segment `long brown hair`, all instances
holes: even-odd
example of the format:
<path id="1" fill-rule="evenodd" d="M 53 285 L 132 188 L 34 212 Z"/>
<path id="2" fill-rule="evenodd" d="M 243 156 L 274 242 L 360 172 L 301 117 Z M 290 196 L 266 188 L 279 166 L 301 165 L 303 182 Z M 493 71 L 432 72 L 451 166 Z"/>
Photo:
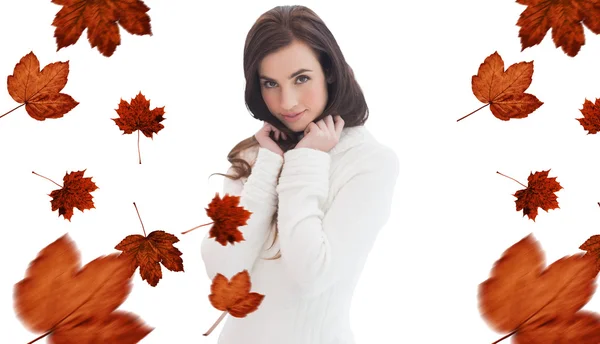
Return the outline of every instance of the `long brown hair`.
<path id="1" fill-rule="evenodd" d="M 275 141 L 284 152 L 294 148 L 299 141 L 298 133 L 293 132 L 276 117 L 271 114 L 262 98 L 258 70 L 261 61 L 267 55 L 289 45 L 294 41 L 300 41 L 310 46 L 317 56 L 327 80 L 328 101 L 322 114 L 313 121 L 317 122 L 330 114 L 339 114 L 345 122 L 344 128 L 363 125 L 368 117 L 368 108 L 362 91 L 354 76 L 352 69 L 347 63 L 333 35 L 316 13 L 304 6 L 277 6 L 261 15 L 248 32 L 244 46 L 243 65 L 246 82 L 245 91 L 245 99 L 246 105 L 252 116 L 261 121 L 266 121 L 286 134 L 287 139 Z M 248 177 L 252 170 L 252 165 L 240 157 L 240 153 L 253 148 L 257 150 L 259 143 L 253 135 L 235 145 L 226 157 L 237 174 L 233 176 L 220 173 L 213 173 L 235 180 Z M 276 210 L 270 227 L 275 226 L 275 236 L 270 248 L 274 245 L 278 231 L 276 223 L 278 212 Z M 276 255 L 268 260 L 277 259 L 282 256 L 279 250 Z M 273 132 L 269 136 L 274 139 Z"/>

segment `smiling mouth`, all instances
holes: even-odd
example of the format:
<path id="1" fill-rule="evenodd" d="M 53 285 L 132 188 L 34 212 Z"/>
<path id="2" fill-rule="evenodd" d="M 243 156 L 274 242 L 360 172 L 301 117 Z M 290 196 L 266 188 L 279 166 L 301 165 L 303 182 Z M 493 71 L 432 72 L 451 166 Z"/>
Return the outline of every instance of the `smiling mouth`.
<path id="1" fill-rule="evenodd" d="M 306 110 L 303 111 L 296 114 L 297 115 L 289 116 L 283 115 L 284 118 L 291 119 L 295 118 L 305 112 Z"/>

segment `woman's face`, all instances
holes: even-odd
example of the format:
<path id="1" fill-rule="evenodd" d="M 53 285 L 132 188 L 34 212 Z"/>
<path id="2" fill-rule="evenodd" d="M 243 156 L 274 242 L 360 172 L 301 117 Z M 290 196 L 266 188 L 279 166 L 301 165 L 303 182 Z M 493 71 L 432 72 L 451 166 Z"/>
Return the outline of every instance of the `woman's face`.
<path id="1" fill-rule="evenodd" d="M 264 57 L 259 66 L 259 81 L 261 85 L 261 94 L 270 112 L 295 133 L 304 131 L 308 124 L 322 114 L 328 99 L 327 84 L 323 70 L 316 56 L 308 45 L 299 41 L 294 41 L 293 43 Z M 295 118 L 290 119 L 285 115 L 298 113 L 304 112 Z"/>

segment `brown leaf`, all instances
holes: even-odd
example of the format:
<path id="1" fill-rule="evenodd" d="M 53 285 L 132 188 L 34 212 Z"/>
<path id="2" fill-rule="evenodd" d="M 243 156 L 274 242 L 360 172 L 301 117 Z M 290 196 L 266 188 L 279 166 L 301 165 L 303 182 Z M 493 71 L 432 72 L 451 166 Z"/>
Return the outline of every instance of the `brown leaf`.
<path id="1" fill-rule="evenodd" d="M 557 48 L 561 47 L 564 52 L 569 56 L 573 57 L 577 55 L 580 49 L 585 43 L 585 38 L 582 24 L 585 24 L 594 34 L 600 34 L 600 1 L 596 0 L 590 0 L 580 1 L 576 0 L 564 1 L 543 1 L 517 0 L 516 2 L 528 6 L 521 14 L 516 24 L 521 27 L 519 31 L 519 36 L 521 41 L 522 51 L 527 48 L 541 43 L 548 30 L 552 27 L 552 38 Z"/>
<path id="2" fill-rule="evenodd" d="M 577 119 L 584 129 L 588 131 L 588 134 L 596 134 L 600 129 L 600 99 L 597 98 L 594 104 L 586 98 L 583 105 L 583 109 L 580 110 L 584 117 Z"/>
<path id="3" fill-rule="evenodd" d="M 57 42 L 57 51 L 63 48 L 76 43 L 86 27 L 88 39 L 92 47 L 96 47 L 105 56 L 110 57 L 120 44 L 121 39 L 117 22 L 129 33 L 137 35 L 152 35 L 150 22 L 150 18 L 146 13 L 150 9 L 140 0 L 52 0 L 53 3 L 63 6 L 53 20 L 52 25 L 56 27 L 54 35 Z"/>
<path id="4" fill-rule="evenodd" d="M 115 254 L 100 257 L 90 262 L 80 269 L 80 256 L 74 244 L 68 235 L 64 235 L 41 250 L 35 260 L 31 262 L 26 272 L 26 277 L 14 286 L 14 306 L 16 314 L 28 329 L 34 332 L 49 332 L 50 342 L 63 343 L 102 342 L 102 338 L 121 338 L 110 343 L 135 343 L 153 330 L 132 315 L 126 316 L 114 310 L 123 303 L 131 291 L 130 274 L 126 263 Z M 135 329 L 131 337 L 122 336 L 121 333 Z M 98 333 L 97 328 L 103 328 L 104 332 Z M 56 333 L 58 338 L 53 338 Z"/>
<path id="5" fill-rule="evenodd" d="M 564 257 L 556 261 L 545 269 L 545 260 L 540 245 L 531 234 L 508 248 L 494 265 L 488 279 L 479 285 L 479 310 L 485 321 L 496 331 L 521 333 L 525 336 L 549 325 L 551 321 L 561 322 L 559 327 L 573 329 L 589 321 L 589 317 L 584 314 L 575 318 L 572 317 L 591 299 L 596 287 L 595 279 L 597 273 L 589 258 L 580 254 Z M 556 343 L 553 339 L 545 343 Z M 556 324 L 549 327 L 555 328 Z M 591 332 L 597 331 L 596 327 Z"/>
<path id="6" fill-rule="evenodd" d="M 140 92 L 136 97 L 132 99 L 131 104 L 121 99 L 119 107 L 116 111 L 120 117 L 112 119 L 125 134 L 130 134 L 139 129 L 146 137 L 152 138 L 153 133 L 157 133 L 164 127 L 161 123 L 164 119 L 164 107 L 156 108 L 150 111 L 150 101 L 145 98 Z"/>
<path id="7" fill-rule="evenodd" d="M 17 102 L 25 105 L 26 112 L 33 118 L 40 121 L 43 121 L 48 118 L 60 118 L 79 104 L 69 95 L 60 92 L 65 86 L 67 82 L 69 70 L 69 61 L 51 63 L 47 65 L 40 71 L 40 64 L 34 53 L 30 52 L 22 58 L 16 65 L 12 75 L 8 76 L 7 81 L 7 86 L 10 96 Z"/>
<path id="8" fill-rule="evenodd" d="M 560 208 L 558 204 L 557 197 L 555 193 L 563 188 L 556 180 L 556 177 L 548 178 L 548 174 L 550 170 L 546 171 L 543 171 L 532 174 L 528 177 L 528 185 L 526 189 L 518 190 L 513 196 L 518 197 L 515 201 L 517 211 L 523 210 L 523 216 L 527 215 L 531 219 L 534 221 L 538 213 L 538 207 L 548 212 L 548 210 Z"/>
<path id="9" fill-rule="evenodd" d="M 217 192 L 206 210 L 207 214 L 214 222 L 209 232 L 209 238 L 213 238 L 222 245 L 226 246 L 227 242 L 234 244 L 245 240 L 241 231 L 237 227 L 247 225 L 247 221 L 252 213 L 239 205 L 240 197 L 225 194 L 222 200 Z"/>
<path id="10" fill-rule="evenodd" d="M 504 72 L 504 62 L 498 53 L 496 52 L 487 57 L 480 66 L 477 75 L 472 76 L 472 91 L 479 101 L 489 104 L 491 112 L 496 118 L 507 121 L 513 118 L 524 118 L 541 106 L 543 102 L 539 101 L 535 96 L 524 92 L 530 85 L 532 81 L 533 67 L 533 62 L 521 62 L 513 64 Z"/>
<path id="11" fill-rule="evenodd" d="M 62 215 L 66 219 L 70 221 L 70 219 L 73 214 L 73 209 L 76 208 L 83 212 L 86 209 L 90 209 L 95 208 L 92 195 L 89 193 L 99 188 L 91 181 L 92 177 L 83 178 L 83 175 L 86 170 L 68 173 L 67 172 L 63 179 L 63 187 L 60 189 L 54 190 L 48 195 L 53 198 L 51 201 L 52 211 L 59 210 L 59 216 Z"/>
<path id="12" fill-rule="evenodd" d="M 132 313 L 120 311 L 115 311 L 104 318 L 91 318 L 79 323 L 73 322 L 67 325 L 75 325 L 71 329 L 67 326 L 58 328 L 52 335 L 53 343 L 61 344 L 80 343 L 106 343 L 117 344 L 138 343 L 154 329 L 147 326 L 139 317 Z"/>
<path id="13" fill-rule="evenodd" d="M 147 137 L 152 138 L 153 133 L 157 133 L 164 127 L 161 123 L 164 119 L 164 107 L 156 108 L 150 111 L 150 103 L 140 92 L 131 102 L 130 104 L 121 99 L 118 110 L 116 110 L 120 117 L 112 119 L 125 134 L 130 134 L 138 130 L 142 132 Z M 139 162 L 141 165 L 141 154 L 139 148 L 139 131 L 138 134 L 138 148 Z"/>
<path id="14" fill-rule="evenodd" d="M 170 271 L 184 271 L 183 262 L 181 256 L 182 254 L 173 244 L 180 241 L 177 237 L 164 231 L 158 230 L 150 233 L 147 237 L 140 235 L 128 235 L 114 248 L 123 251 L 122 257 L 130 262 L 129 268 L 130 275 L 134 273 L 136 268 L 139 266 L 142 279 L 147 281 L 153 287 L 157 285 L 162 276 L 160 262 Z"/>
<path id="15" fill-rule="evenodd" d="M 250 293 L 251 288 L 250 275 L 246 269 L 232 277 L 230 282 L 226 277 L 221 274 L 217 273 L 211 285 L 211 292 L 209 299 L 212 305 L 217 309 L 222 311 L 226 311 L 234 317 L 243 318 L 248 314 L 255 311 L 264 299 L 264 295 L 255 292 Z"/>
<path id="16" fill-rule="evenodd" d="M 594 260 L 597 271 L 600 271 L 600 235 L 593 235 L 585 241 L 579 248 L 580 249 L 586 251 L 586 255 L 590 257 L 590 258 Z"/>

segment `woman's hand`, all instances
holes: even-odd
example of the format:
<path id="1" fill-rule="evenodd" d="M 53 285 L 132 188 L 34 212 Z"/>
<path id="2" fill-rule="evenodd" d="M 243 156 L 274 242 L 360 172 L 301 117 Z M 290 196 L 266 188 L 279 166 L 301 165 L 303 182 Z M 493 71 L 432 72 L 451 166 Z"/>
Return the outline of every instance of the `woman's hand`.
<path id="1" fill-rule="evenodd" d="M 316 123 L 311 122 L 305 130 L 304 136 L 294 148 L 311 148 L 325 152 L 329 152 L 339 141 L 340 135 L 344 126 L 344 122 L 340 115 L 335 115 L 335 124 L 332 115 L 329 115 Z"/>
<path id="2" fill-rule="evenodd" d="M 287 135 L 272 125 L 265 121 L 262 128 L 254 135 L 260 146 L 269 150 L 283 157 L 284 152 L 274 140 L 270 138 L 269 134 L 272 130 L 274 133 L 275 140 L 283 139 L 287 139 Z"/>

